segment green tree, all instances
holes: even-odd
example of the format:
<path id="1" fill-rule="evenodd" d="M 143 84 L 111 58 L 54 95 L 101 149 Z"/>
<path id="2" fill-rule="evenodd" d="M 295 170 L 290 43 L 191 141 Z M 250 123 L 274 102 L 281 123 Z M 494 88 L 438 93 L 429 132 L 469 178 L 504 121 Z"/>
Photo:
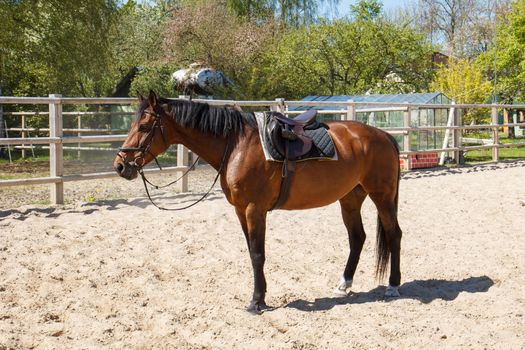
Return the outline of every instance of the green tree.
<path id="1" fill-rule="evenodd" d="M 486 50 L 493 41 L 494 33 L 494 18 L 508 11 L 510 0 L 418 0 L 406 7 L 406 15 L 412 17 L 418 29 L 426 34 L 433 43 L 441 44 L 444 53 L 459 58 L 468 58 L 473 59 Z"/>
<path id="2" fill-rule="evenodd" d="M 467 104 L 485 103 L 489 100 L 492 88 L 491 84 L 483 75 L 481 69 L 467 59 L 452 59 L 446 66 L 442 65 L 437 72 L 434 80 L 431 85 L 431 89 L 441 92 L 456 102 Z M 472 123 L 477 124 L 487 121 L 490 117 L 486 111 L 475 109 L 466 113 L 463 118 L 463 123 L 468 124 Z"/>
<path id="3" fill-rule="evenodd" d="M 477 60 L 477 64 L 485 69 L 487 75 L 491 80 L 496 82 L 496 92 L 499 98 L 504 102 L 511 103 L 517 101 L 525 101 L 525 58 L 525 0 L 517 0 L 512 3 L 512 8 L 506 17 L 503 17 L 498 20 L 496 43 L 489 51 L 479 56 Z M 496 62 L 494 67 L 494 60 L 496 57 Z"/>
<path id="4" fill-rule="evenodd" d="M 378 0 L 362 0 L 351 6 L 351 11 L 354 17 L 358 19 L 366 21 L 370 21 L 376 19 L 381 16 L 383 6 L 382 2 Z"/>
<path id="5" fill-rule="evenodd" d="M 109 49 L 109 35 L 115 22 L 117 7 L 116 0 L 93 0 L 80 2 L 72 0 L 22 0 L 18 1 L 1 1 L 0 16 L 8 25 L 7 29 L 0 40 L 3 67 L 0 73 L 4 81 L 5 90 L 11 94 L 22 95 L 46 95 L 51 92 L 73 95 L 89 96 L 105 94 L 110 83 L 107 68 L 110 60 Z"/>
<path id="6" fill-rule="evenodd" d="M 336 5 L 340 0 L 226 0 L 227 7 L 235 12 L 238 17 L 245 18 L 249 20 L 265 20 L 274 16 L 282 24 L 294 27 L 298 27 L 302 25 L 307 25 L 315 22 L 320 7 L 324 4 Z"/>
<path id="7" fill-rule="evenodd" d="M 314 0 L 277 0 L 277 5 L 276 10 L 278 14 L 278 19 L 283 23 L 296 27 L 313 23 L 316 19 L 316 15 L 320 5 L 326 2 L 337 3 L 340 1 L 336 0 L 327 0 L 329 1 L 322 0 L 318 1 Z"/>
<path id="8" fill-rule="evenodd" d="M 176 10 L 166 24 L 166 29 L 164 33 L 164 54 L 160 61 L 162 66 L 168 64 L 179 69 L 186 68 L 191 64 L 197 62 L 209 67 L 220 70 L 237 86 L 236 90 L 224 92 L 229 94 L 224 97 L 234 97 L 246 98 L 250 97 L 246 87 L 251 78 L 254 68 L 260 60 L 263 52 L 277 35 L 278 26 L 271 20 L 261 23 L 257 21 L 237 18 L 223 3 L 215 1 L 199 2 L 192 6 L 183 6 Z M 245 91 L 243 95 L 234 95 L 239 91 Z"/>
<path id="9" fill-rule="evenodd" d="M 132 82 L 130 94 L 134 96 L 137 91 L 147 93 L 151 88 L 164 95 L 172 95 L 173 91 L 169 82 L 171 74 L 175 69 L 174 65 L 162 59 L 164 55 L 163 36 L 164 29 L 173 12 L 180 6 L 180 1 L 174 0 L 158 0 L 154 2 L 144 2 L 140 3 L 130 0 L 120 8 L 119 13 L 118 24 L 112 34 L 111 54 L 114 58 L 111 65 L 112 75 L 119 79 L 124 76 L 134 67 L 138 67 L 139 71 Z"/>
<path id="10" fill-rule="evenodd" d="M 20 59 L 20 54 L 24 46 L 23 34 L 24 36 L 24 26 L 22 25 L 25 21 L 20 12 L 28 10 L 24 4 L 16 5 L 11 1 L 0 0 L 0 21 L 2 29 L 2 33 L 0 36 L 0 87 L 3 95 L 8 95 L 12 94 L 12 83 L 20 79 L 21 75 L 18 70 Z"/>
<path id="11" fill-rule="evenodd" d="M 361 94 L 368 91 L 379 92 L 399 92 L 418 91 L 427 89 L 433 73 L 431 59 L 432 48 L 423 38 L 406 24 L 391 22 L 378 13 L 375 1 L 363 1 L 354 7 L 353 18 L 317 24 L 291 31 L 270 50 L 265 53 L 265 61 L 261 68 L 260 79 L 254 81 L 253 91 L 259 90 L 261 96 L 280 96 L 288 98 L 298 98 L 312 94 L 318 95 Z M 394 74 L 398 77 L 394 84 L 384 84 L 385 79 Z"/>
<path id="12" fill-rule="evenodd" d="M 272 0 L 227 0 L 226 3 L 228 8 L 234 11 L 237 16 L 250 20 L 255 19 L 265 19 L 271 16 L 274 12 L 275 2 Z"/>

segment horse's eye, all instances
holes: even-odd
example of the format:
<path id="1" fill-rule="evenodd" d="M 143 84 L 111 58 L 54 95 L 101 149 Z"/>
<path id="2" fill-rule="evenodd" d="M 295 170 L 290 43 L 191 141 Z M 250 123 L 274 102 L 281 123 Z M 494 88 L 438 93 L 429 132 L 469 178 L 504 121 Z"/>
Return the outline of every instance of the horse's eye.
<path id="1" fill-rule="evenodd" d="M 148 132 L 149 130 L 149 126 L 146 124 L 140 124 L 138 130 L 141 132 Z"/>

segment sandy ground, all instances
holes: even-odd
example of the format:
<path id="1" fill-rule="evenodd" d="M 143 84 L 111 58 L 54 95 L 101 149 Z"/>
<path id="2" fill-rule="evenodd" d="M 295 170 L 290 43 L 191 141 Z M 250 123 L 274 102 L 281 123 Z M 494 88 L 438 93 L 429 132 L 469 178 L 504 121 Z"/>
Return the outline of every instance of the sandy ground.
<path id="1" fill-rule="evenodd" d="M 150 349 L 373 349 L 525 349 L 525 207 L 520 202 L 524 197 L 525 161 L 480 166 L 412 172 L 402 175 L 399 220 L 404 233 L 401 259 L 402 275 L 401 298 L 384 299 L 384 282 L 378 283 L 374 277 L 375 209 L 369 199 L 362 210 L 368 237 L 355 278 L 352 294 L 345 298 L 333 298 L 332 292 L 344 267 L 348 252 L 347 236 L 336 204 L 315 210 L 271 213 L 268 220 L 266 273 L 268 282 L 267 303 L 276 309 L 257 317 L 245 312 L 252 290 L 251 267 L 244 239 L 232 207 L 228 205 L 220 191 L 214 191 L 207 201 L 183 212 L 160 212 L 144 198 L 78 201 L 59 207 L 28 205 L 0 210 L 0 348 L 73 349 Z M 156 196 L 163 204 L 186 203 L 197 198 L 196 194 L 168 194 Z M 111 186 L 126 182 L 116 179 L 105 182 Z M 144 192 L 137 186 L 131 195 L 142 196 Z"/>

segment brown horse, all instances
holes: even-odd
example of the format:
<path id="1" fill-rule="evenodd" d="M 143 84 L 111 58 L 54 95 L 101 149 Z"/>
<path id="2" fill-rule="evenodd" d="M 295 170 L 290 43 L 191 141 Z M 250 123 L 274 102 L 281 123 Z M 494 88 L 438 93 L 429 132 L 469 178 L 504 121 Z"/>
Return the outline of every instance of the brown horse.
<path id="1" fill-rule="evenodd" d="M 215 107 L 207 104 L 183 100 L 159 98 L 151 90 L 148 99 L 139 97 L 140 104 L 137 117 L 122 148 L 115 159 L 114 166 L 119 175 L 129 180 L 134 179 L 141 168 L 173 144 L 183 144 L 205 160 L 220 173 L 220 182 L 226 198 L 234 207 L 246 239 L 254 272 L 254 292 L 248 310 L 257 314 L 265 309 L 266 282 L 263 269 L 265 258 L 265 233 L 267 212 L 271 210 L 279 197 L 282 171 L 282 163 L 265 160 L 254 115 L 223 107 Z M 326 123 L 338 154 L 338 160 L 298 162 L 288 197 L 281 208 L 286 210 L 303 209 L 325 206 L 339 200 L 344 223 L 347 229 L 350 243 L 350 252 L 345 269 L 335 293 L 344 296 L 350 288 L 366 236 L 363 226 L 360 212 L 363 201 L 369 195 L 378 209 L 377 241 L 377 266 L 376 273 L 379 278 L 384 276 L 389 258 L 391 263 L 389 282 L 385 295 L 391 297 L 399 296 L 398 289 L 400 282 L 400 243 L 402 234 L 397 222 L 397 209 L 400 171 L 398 146 L 395 140 L 384 131 L 354 121 L 332 121 Z"/>

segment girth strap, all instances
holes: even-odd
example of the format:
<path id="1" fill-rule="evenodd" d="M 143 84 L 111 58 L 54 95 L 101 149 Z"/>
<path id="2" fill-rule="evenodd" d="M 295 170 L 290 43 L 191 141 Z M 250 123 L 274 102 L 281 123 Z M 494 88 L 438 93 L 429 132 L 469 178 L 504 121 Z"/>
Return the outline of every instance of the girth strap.
<path id="1" fill-rule="evenodd" d="M 289 143 L 287 140 L 285 143 L 285 155 L 282 167 L 282 179 L 280 187 L 279 197 L 271 209 L 272 210 L 281 208 L 284 204 L 288 198 L 292 181 L 295 173 L 296 165 L 296 161 L 290 160 L 288 155 L 289 149 Z"/>

